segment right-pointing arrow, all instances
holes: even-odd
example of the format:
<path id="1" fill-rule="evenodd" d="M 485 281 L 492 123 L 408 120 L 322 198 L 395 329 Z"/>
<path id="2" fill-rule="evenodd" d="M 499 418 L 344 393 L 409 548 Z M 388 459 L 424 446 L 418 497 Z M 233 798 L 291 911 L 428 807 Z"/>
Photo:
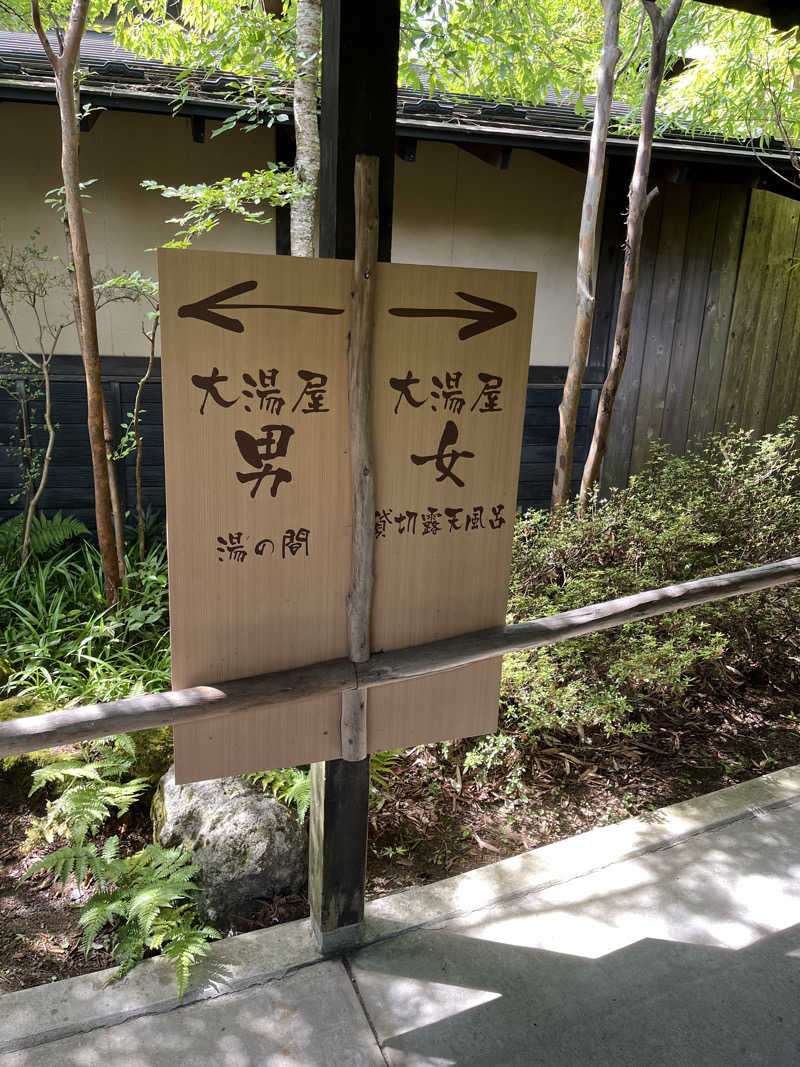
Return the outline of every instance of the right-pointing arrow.
<path id="1" fill-rule="evenodd" d="M 472 320 L 469 324 L 462 326 L 458 332 L 459 340 L 465 340 L 500 326 L 516 318 L 517 312 L 513 307 L 490 299 L 481 297 L 458 290 L 455 294 L 462 299 L 485 310 L 417 308 L 390 308 L 389 313 L 394 316 L 419 318 L 428 317 L 447 317 Z"/>

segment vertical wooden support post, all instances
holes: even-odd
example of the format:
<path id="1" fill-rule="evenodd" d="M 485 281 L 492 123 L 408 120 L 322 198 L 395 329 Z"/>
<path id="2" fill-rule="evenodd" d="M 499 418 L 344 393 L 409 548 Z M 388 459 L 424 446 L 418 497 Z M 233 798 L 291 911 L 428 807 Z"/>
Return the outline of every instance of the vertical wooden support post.
<path id="1" fill-rule="evenodd" d="M 320 256 L 355 259 L 355 222 L 354 179 L 356 155 L 378 156 L 379 170 L 376 179 L 378 194 L 377 259 L 390 260 L 393 189 L 400 0 L 323 0 L 321 150 L 319 229 Z M 322 950 L 335 952 L 361 941 L 364 906 L 369 787 L 369 758 L 354 760 L 341 759 L 311 766 L 312 795 L 310 824 L 309 887 L 312 926 Z M 346 731 L 348 717 L 362 716 L 361 707 L 342 709 Z"/>
<path id="2" fill-rule="evenodd" d="M 370 654 L 370 629 L 373 583 L 375 493 L 370 409 L 372 346 L 378 241 L 378 187 L 379 161 L 376 156 L 357 155 L 355 162 L 354 186 L 356 243 L 351 304 L 351 323 L 348 347 L 348 390 L 353 519 L 352 532 L 351 581 L 347 605 L 349 656 L 354 663 L 366 662 Z M 366 726 L 366 689 L 342 693 L 341 720 L 341 750 L 343 759 L 352 762 L 364 760 L 368 756 Z"/>

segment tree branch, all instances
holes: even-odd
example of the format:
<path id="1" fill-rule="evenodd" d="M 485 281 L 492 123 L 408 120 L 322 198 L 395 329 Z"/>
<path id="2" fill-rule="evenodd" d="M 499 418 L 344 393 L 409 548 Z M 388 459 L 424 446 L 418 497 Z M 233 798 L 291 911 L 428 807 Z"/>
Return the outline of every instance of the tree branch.
<path id="1" fill-rule="evenodd" d="M 11 334 L 14 344 L 19 354 L 32 365 L 35 369 L 40 370 L 40 367 L 29 353 L 23 347 L 8 310 L 4 299 L 0 295 L 0 309 Z"/>
<path id="2" fill-rule="evenodd" d="M 62 49 L 62 56 L 64 64 L 74 72 L 74 68 L 79 61 L 80 45 L 84 32 L 88 10 L 89 0 L 73 0 L 72 6 Z"/>
<path id="3" fill-rule="evenodd" d="M 614 86 L 617 84 L 631 63 L 637 51 L 640 44 L 644 26 L 645 13 L 643 9 L 640 13 L 638 25 L 633 45 L 628 55 L 622 62 L 618 70 L 614 79 Z"/>
<path id="4" fill-rule="evenodd" d="M 39 0 L 31 0 L 31 10 L 33 25 L 45 53 L 55 73 L 58 73 L 60 60 L 54 51 L 47 36 L 42 24 Z"/>

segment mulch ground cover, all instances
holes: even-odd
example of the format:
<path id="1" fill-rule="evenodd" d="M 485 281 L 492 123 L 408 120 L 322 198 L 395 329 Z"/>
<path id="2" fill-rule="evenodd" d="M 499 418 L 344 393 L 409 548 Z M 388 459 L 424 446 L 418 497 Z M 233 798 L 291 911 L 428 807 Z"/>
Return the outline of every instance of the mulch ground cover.
<path id="1" fill-rule="evenodd" d="M 409 750 L 371 807 L 367 896 L 371 897 L 454 875 L 587 830 L 800 763 L 800 694 L 781 692 L 773 688 L 733 683 L 727 695 L 694 693 L 684 706 L 648 711 L 649 733 L 610 741 L 600 732 L 540 734 L 520 796 L 508 796 L 506 768 L 498 768 L 485 778 L 462 772 L 464 745 L 453 744 L 445 756 L 437 745 Z M 22 847 L 34 816 L 43 814 L 43 801 L 17 784 L 0 781 L 0 994 L 111 966 L 106 939 L 98 938 L 84 959 L 77 913 L 84 896 L 75 884 L 62 888 L 38 877 L 20 885 L 19 879 L 30 862 L 50 848 L 44 845 L 26 853 Z M 304 894 L 266 900 L 259 915 L 235 920 L 230 930 L 240 932 L 296 919 L 309 913 Z M 151 829 L 146 805 L 141 805 L 118 824 L 106 828 L 107 834 L 118 833 L 123 851 L 130 854 L 146 845 Z"/>

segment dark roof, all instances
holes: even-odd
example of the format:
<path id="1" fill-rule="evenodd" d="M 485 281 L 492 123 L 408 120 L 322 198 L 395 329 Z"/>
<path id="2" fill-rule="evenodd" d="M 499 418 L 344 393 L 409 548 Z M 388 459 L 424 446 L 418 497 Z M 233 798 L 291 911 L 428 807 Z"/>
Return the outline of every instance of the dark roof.
<path id="1" fill-rule="evenodd" d="M 398 90 L 397 135 L 425 139 L 535 148 L 540 147 L 585 153 L 589 142 L 594 98 L 584 99 L 584 114 L 577 114 L 572 98 L 552 95 L 543 103 L 535 105 L 494 101 L 464 94 L 437 93 L 432 96 L 403 87 Z M 141 58 L 115 44 L 108 33 L 87 32 L 81 44 L 82 66 L 91 73 L 82 86 L 82 99 L 109 109 L 172 114 L 180 68 Z M 52 103 L 55 97 L 52 73 L 36 34 L 0 30 L 0 99 Z M 695 137 L 671 133 L 656 140 L 654 154 L 669 158 L 702 157 L 712 162 L 754 164 L 753 150 L 745 144 L 711 136 Z M 179 114 L 217 119 L 226 118 L 237 106 L 223 97 L 234 81 L 222 73 L 193 81 Z M 636 140 L 619 136 L 609 137 L 609 153 L 632 153 Z M 292 100 L 290 86 L 279 86 L 273 91 L 284 95 L 288 109 Z M 615 104 L 616 116 L 624 117 L 624 108 Z"/>

